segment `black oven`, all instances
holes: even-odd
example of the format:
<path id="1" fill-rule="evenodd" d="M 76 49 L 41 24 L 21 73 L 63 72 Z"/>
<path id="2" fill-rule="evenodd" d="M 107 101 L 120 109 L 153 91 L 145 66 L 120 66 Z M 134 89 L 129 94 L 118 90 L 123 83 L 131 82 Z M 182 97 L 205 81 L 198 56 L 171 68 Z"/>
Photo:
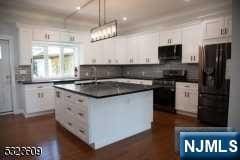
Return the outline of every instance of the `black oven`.
<path id="1" fill-rule="evenodd" d="M 154 85 L 158 85 L 160 87 L 154 90 L 154 109 L 157 110 L 165 111 L 175 113 L 175 95 L 176 85 L 176 81 L 182 81 L 186 80 L 186 74 L 187 74 L 186 70 L 163 70 L 163 77 L 159 79 L 154 80 L 153 83 Z"/>
<path id="2" fill-rule="evenodd" d="M 154 109 L 159 110 L 170 112 L 175 112 L 175 87 L 164 87 L 164 86 L 154 90 Z"/>

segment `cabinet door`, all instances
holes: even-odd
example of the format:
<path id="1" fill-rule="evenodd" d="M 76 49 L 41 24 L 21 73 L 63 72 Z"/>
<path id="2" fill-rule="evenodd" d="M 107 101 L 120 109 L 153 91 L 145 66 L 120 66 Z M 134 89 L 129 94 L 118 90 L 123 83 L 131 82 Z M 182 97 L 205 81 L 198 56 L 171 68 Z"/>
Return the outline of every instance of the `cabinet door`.
<path id="1" fill-rule="evenodd" d="M 160 32 L 160 36 L 159 45 L 161 46 L 165 46 L 172 45 L 181 44 L 181 31 L 179 30 L 172 30 L 168 31 Z"/>
<path id="2" fill-rule="evenodd" d="M 225 27 L 226 31 L 225 35 L 228 36 L 232 36 L 232 17 L 226 17 L 225 20 Z"/>
<path id="3" fill-rule="evenodd" d="M 115 39 L 116 43 L 115 59 L 115 63 L 118 64 L 126 64 L 127 62 L 127 38 L 125 37 L 118 37 Z"/>
<path id="4" fill-rule="evenodd" d="M 147 34 L 139 37 L 139 41 L 140 55 L 140 63 L 143 64 L 155 64 L 159 62 L 158 59 L 158 51 L 159 37 L 159 33 L 153 33 L 151 34 Z"/>
<path id="5" fill-rule="evenodd" d="M 115 51 L 116 51 L 115 47 L 116 47 L 115 43 L 115 39 L 106 39 L 108 40 L 104 40 L 103 43 L 103 49 L 104 59 L 103 63 L 106 64 L 115 64 Z"/>
<path id="6" fill-rule="evenodd" d="M 41 91 L 41 100 L 40 104 L 41 110 L 45 111 L 48 110 L 54 109 L 55 107 L 54 102 L 55 104 L 54 99 L 54 91 L 53 87 L 50 87 L 42 89 L 38 90 Z"/>
<path id="7" fill-rule="evenodd" d="M 41 96 L 39 91 L 37 90 L 32 89 L 34 90 L 29 90 L 25 91 L 25 104 L 26 106 L 25 111 L 27 114 L 31 113 L 40 112 L 41 110 L 40 104 L 41 102 L 40 100 Z"/>
<path id="8" fill-rule="evenodd" d="M 20 65 L 31 65 L 32 51 L 32 30 L 28 29 L 19 29 L 19 46 L 20 56 L 19 54 L 20 61 Z"/>
<path id="9" fill-rule="evenodd" d="M 128 64 L 138 64 L 139 62 L 139 37 L 129 37 L 127 41 L 127 58 Z"/>
<path id="10" fill-rule="evenodd" d="M 77 33 L 63 32 L 61 32 L 60 35 L 60 41 L 65 42 L 71 42 L 72 43 L 79 42 L 79 37 Z"/>
<path id="11" fill-rule="evenodd" d="M 191 89 L 188 91 L 189 105 L 187 105 L 187 111 L 193 113 L 197 113 L 198 109 L 198 92 L 195 90 Z"/>
<path id="12" fill-rule="evenodd" d="M 201 25 L 193 25 L 195 26 L 188 27 L 183 29 L 182 32 L 182 63 L 198 63 L 199 55 L 199 45 L 201 45 Z"/>
<path id="13" fill-rule="evenodd" d="M 103 46 L 102 41 L 98 41 L 100 42 L 96 42 L 92 43 L 88 42 L 89 43 L 85 44 L 84 49 L 84 64 L 103 64 Z"/>
<path id="14" fill-rule="evenodd" d="M 175 105 L 177 110 L 185 111 L 185 108 L 188 104 L 187 91 L 185 89 L 181 88 L 176 88 L 176 94 L 175 98 L 176 96 L 176 100 L 175 104 L 177 105 Z"/>
<path id="15" fill-rule="evenodd" d="M 224 26 L 224 20 L 223 18 L 219 18 L 217 19 L 206 21 L 203 23 L 203 27 L 204 39 L 208 39 L 217 38 L 221 36 L 222 36 L 222 30 Z"/>
<path id="16" fill-rule="evenodd" d="M 33 32 L 33 40 L 38 41 L 51 41 L 55 42 L 60 41 L 60 35 L 58 31 L 44 30 L 38 29 L 34 29 Z"/>

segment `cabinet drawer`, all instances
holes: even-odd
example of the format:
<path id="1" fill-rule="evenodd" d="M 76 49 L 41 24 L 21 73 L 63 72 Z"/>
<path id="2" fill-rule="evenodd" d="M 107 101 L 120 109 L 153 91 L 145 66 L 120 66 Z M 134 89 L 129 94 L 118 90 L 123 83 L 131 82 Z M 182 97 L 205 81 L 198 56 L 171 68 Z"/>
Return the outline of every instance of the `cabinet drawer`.
<path id="1" fill-rule="evenodd" d="M 54 89 L 52 88 L 53 84 L 51 83 L 45 83 L 43 84 L 32 84 L 24 85 L 25 90 L 41 89 L 45 89 L 49 88 Z"/>
<path id="2" fill-rule="evenodd" d="M 76 104 L 81 104 L 79 105 L 83 104 L 87 104 L 87 97 L 82 96 L 74 93 L 64 91 L 63 94 L 63 96 L 65 100 Z"/>
<path id="3" fill-rule="evenodd" d="M 88 127 L 87 123 L 80 123 L 79 121 L 75 120 L 74 123 L 74 134 L 82 140 L 87 143 L 89 142 L 89 134 Z"/>
<path id="4" fill-rule="evenodd" d="M 176 88 L 185 88 L 194 89 L 198 90 L 198 84 L 197 83 L 193 83 L 181 82 L 177 82 L 176 84 Z"/>

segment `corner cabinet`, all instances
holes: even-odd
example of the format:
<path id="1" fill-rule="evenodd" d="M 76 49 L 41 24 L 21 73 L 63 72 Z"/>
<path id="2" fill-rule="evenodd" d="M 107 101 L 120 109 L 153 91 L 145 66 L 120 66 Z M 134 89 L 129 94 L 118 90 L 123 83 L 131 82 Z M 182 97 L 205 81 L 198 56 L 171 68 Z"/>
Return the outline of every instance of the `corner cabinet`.
<path id="1" fill-rule="evenodd" d="M 29 117 L 44 113 L 54 110 L 55 106 L 54 95 L 54 90 L 53 85 L 54 84 L 50 83 L 42 84 L 29 84 L 23 85 L 23 93 L 22 93 L 24 96 L 24 113 L 25 117 Z"/>
<path id="2" fill-rule="evenodd" d="M 23 28 L 19 28 L 18 30 L 19 46 L 19 64 L 22 65 L 31 65 L 32 55 L 32 31 L 31 29 Z"/>
<path id="3" fill-rule="evenodd" d="M 173 45 L 180 44 L 182 43 L 182 39 L 181 30 L 179 29 L 175 29 L 177 30 L 164 31 L 160 32 L 160 37 L 159 44 L 160 46 L 164 46 Z"/>
<path id="4" fill-rule="evenodd" d="M 177 82 L 176 85 L 176 102 L 175 106 L 177 113 L 182 114 L 190 115 L 193 116 L 197 116 L 198 108 L 198 85 L 197 83 L 193 83 Z"/>
<path id="5" fill-rule="evenodd" d="M 203 23 L 203 27 L 204 39 L 211 39 L 224 37 L 228 37 L 232 35 L 232 17 L 223 17 L 215 19 L 206 21 Z"/>
<path id="6" fill-rule="evenodd" d="M 190 27 L 184 28 L 182 30 L 182 63 L 198 63 L 199 59 L 199 47 L 202 43 L 202 30 L 201 25 L 195 25 Z"/>

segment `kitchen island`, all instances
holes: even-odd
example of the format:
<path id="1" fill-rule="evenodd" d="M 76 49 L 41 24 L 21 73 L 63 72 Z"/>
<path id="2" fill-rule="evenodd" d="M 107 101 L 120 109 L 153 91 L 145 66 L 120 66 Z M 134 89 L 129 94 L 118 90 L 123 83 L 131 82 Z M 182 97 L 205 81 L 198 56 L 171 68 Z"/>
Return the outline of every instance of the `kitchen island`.
<path id="1" fill-rule="evenodd" d="M 101 83 L 79 84 L 63 84 L 55 85 L 56 91 L 56 106 L 55 113 L 56 119 L 62 126 L 88 144 L 94 149 L 98 149 L 105 146 L 147 130 L 151 129 L 151 124 L 153 120 L 153 89 L 157 87 L 155 86 L 114 82 L 99 82 Z"/>

